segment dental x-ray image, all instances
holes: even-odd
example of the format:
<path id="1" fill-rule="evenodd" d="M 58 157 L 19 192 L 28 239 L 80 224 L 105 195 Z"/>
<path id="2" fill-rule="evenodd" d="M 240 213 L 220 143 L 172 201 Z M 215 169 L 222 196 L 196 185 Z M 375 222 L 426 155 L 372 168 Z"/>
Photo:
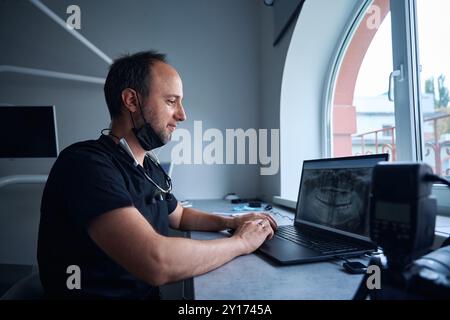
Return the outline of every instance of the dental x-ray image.
<path id="1" fill-rule="evenodd" d="M 367 212 L 372 168 L 341 168 L 337 169 L 314 169 L 304 170 L 303 174 L 303 178 L 299 201 L 298 218 L 311 222 L 353 233 L 366 236 L 369 234 L 368 216 Z"/>

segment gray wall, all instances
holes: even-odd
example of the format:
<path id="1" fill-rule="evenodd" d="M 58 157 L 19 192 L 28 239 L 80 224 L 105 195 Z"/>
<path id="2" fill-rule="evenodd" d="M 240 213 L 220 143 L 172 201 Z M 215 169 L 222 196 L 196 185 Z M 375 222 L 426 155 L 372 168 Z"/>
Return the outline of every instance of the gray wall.
<path id="1" fill-rule="evenodd" d="M 327 125 L 328 111 L 325 94 L 328 90 L 329 76 L 335 63 L 334 57 L 340 48 L 343 37 L 347 34 L 346 29 L 363 0 L 343 0 L 331 2 L 327 0 L 305 1 L 301 15 L 292 36 L 292 44 L 289 49 L 284 67 L 280 105 L 280 125 L 283 129 L 284 138 L 281 144 L 281 164 L 282 168 L 280 181 L 282 197 L 296 201 L 299 187 L 302 163 L 304 159 L 313 159 L 328 155 L 323 153 L 326 138 L 324 134 Z"/>
<path id="2" fill-rule="evenodd" d="M 275 48 L 273 45 L 274 23 L 272 7 L 261 6 L 261 18 L 260 22 L 262 35 L 260 44 L 261 58 L 260 106 L 259 115 L 260 127 L 270 129 L 280 129 L 280 98 L 284 65 L 290 42 L 296 22 L 295 20 Z M 280 195 L 280 170 L 277 175 L 260 176 L 260 194 L 263 199 L 271 202 L 273 196 Z M 280 137 L 284 134 L 280 131 Z"/>
<path id="3" fill-rule="evenodd" d="M 212 127 L 224 130 L 228 128 L 258 128 L 259 77 L 260 55 L 259 51 L 260 35 L 259 1 L 213 1 L 201 0 L 179 1 L 90 1 L 82 0 L 77 2 L 81 9 L 81 33 L 113 59 L 124 52 L 134 52 L 142 49 L 155 48 L 169 54 L 170 61 L 179 71 L 184 82 L 185 104 L 188 120 L 179 127 L 192 130 L 194 120 L 202 120 L 204 129 Z M 107 71 L 107 64 L 95 55 L 28 2 L 22 1 L 2 1 L 0 40 L 10 44 L 2 54 L 0 63 L 104 77 Z M 56 104 L 60 148 L 65 147 L 76 141 L 97 138 L 100 130 L 108 125 L 109 121 L 101 85 L 76 83 L 72 81 L 56 80 L 2 73 L 0 77 L 0 101 L 15 104 Z M 179 198 L 216 198 L 233 191 L 248 197 L 258 195 L 258 166 L 226 166 L 184 165 L 174 168 L 175 192 Z M 30 161 L 15 161 L 15 167 L 2 165 L 4 173 L 43 170 Z M 65 10 L 73 1 L 42 1 L 61 17 L 67 17 Z M 169 160 L 172 143 L 160 152 L 162 160 Z"/>
<path id="4" fill-rule="evenodd" d="M 81 7 L 81 33 L 113 59 L 123 53 L 152 48 L 168 53 L 170 62 L 179 70 L 184 83 L 185 104 L 188 120 L 179 126 L 192 131 L 194 120 L 202 120 L 204 131 L 208 128 L 279 128 L 279 89 L 287 40 L 277 48 L 271 48 L 273 19 L 270 9 L 257 0 L 234 0 L 228 1 L 212 0 L 96 1 L 79 0 L 75 2 Z M 0 42 L 5 44 L 0 52 L 0 64 L 14 65 L 101 77 L 105 77 L 108 65 L 27 1 L 6 0 L 0 2 Z M 60 149 L 80 140 L 97 138 L 101 129 L 108 126 L 109 120 L 101 85 L 7 73 L 0 73 L 0 102 L 18 105 L 56 105 Z M 244 197 L 255 197 L 262 194 L 268 198 L 279 193 L 279 176 L 259 177 L 259 167 L 255 165 L 181 165 L 174 168 L 175 194 L 181 199 L 218 198 L 229 192 L 235 192 Z M 0 245 L 0 263 L 34 263 L 35 243 L 42 186 L 29 186 L 21 185 L 0 189 L 0 242 L 9 244 L 9 249 Z M 31 173 L 46 174 L 51 167 L 54 159 L 24 160 L 2 160 L 0 162 L 0 175 Z M 67 17 L 65 10 L 73 1 L 42 1 L 61 17 Z M 159 151 L 161 160 L 169 160 L 172 143 Z"/>

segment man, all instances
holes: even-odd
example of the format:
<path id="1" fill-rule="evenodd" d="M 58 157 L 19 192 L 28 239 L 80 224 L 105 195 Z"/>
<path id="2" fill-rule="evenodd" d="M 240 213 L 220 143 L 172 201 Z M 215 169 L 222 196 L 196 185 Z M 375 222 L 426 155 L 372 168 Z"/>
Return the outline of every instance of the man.
<path id="1" fill-rule="evenodd" d="M 171 186 L 170 180 L 163 172 L 156 161 L 146 155 L 148 151 L 166 144 L 180 121 L 184 121 L 186 116 L 182 103 L 183 93 L 181 80 L 175 69 L 166 63 L 164 55 L 149 51 L 123 57 L 111 65 L 104 87 L 105 96 L 112 122 L 109 135 L 101 135 L 99 139 L 77 143 L 67 148 L 60 154 L 51 171 L 43 194 L 38 246 L 38 261 L 41 280 L 47 296 L 51 298 L 117 298 L 136 299 L 159 298 L 159 285 L 203 274 L 224 264 L 237 256 L 253 252 L 268 238 L 272 238 L 276 223 L 269 215 L 254 213 L 234 218 L 211 215 L 192 208 L 182 208 L 170 192 Z M 237 229 L 231 238 L 202 241 L 167 236 L 169 225 L 175 229 L 216 231 L 228 228 Z"/>

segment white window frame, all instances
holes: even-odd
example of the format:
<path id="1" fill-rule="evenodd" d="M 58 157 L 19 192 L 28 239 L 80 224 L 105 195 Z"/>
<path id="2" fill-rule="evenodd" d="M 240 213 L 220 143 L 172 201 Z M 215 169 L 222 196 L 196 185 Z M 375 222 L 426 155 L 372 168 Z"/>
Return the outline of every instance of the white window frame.
<path id="1" fill-rule="evenodd" d="M 322 153 L 325 157 L 332 157 L 334 153 L 332 140 L 333 132 L 333 105 L 336 83 L 345 54 L 356 31 L 364 17 L 368 9 L 372 4 L 374 0 L 366 0 L 355 10 L 353 15 L 350 19 L 347 30 L 343 33 L 343 37 L 339 41 L 336 53 L 332 61 L 333 61 L 325 90 L 325 94 L 323 100 L 325 102 L 324 106 L 323 115 L 324 123 L 322 132 L 325 139 L 324 143 L 322 144 L 323 148 Z"/>
<path id="2" fill-rule="evenodd" d="M 422 154 L 423 150 L 421 132 L 422 121 L 420 105 L 420 88 L 419 73 L 417 35 L 415 8 L 415 0 L 391 0 L 390 4 L 392 27 L 393 71 L 398 70 L 402 70 L 403 74 L 399 77 L 394 78 L 394 95 L 397 148 L 397 159 L 401 161 L 418 161 L 422 160 Z"/>

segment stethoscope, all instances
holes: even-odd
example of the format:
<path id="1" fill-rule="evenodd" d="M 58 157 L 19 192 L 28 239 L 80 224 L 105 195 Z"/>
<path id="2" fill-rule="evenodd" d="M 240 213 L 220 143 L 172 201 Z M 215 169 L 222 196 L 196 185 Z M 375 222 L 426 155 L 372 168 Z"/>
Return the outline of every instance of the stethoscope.
<path id="1" fill-rule="evenodd" d="M 146 171 L 139 163 L 135 157 L 131 149 L 125 139 L 126 138 L 118 138 L 110 133 L 108 134 L 119 140 L 119 145 L 123 151 L 125 151 L 133 160 L 133 166 L 137 168 L 138 170 L 142 172 L 146 179 L 153 184 L 156 188 L 155 192 L 153 196 L 153 199 L 163 200 L 163 193 L 166 199 L 168 200 L 172 199 L 171 190 L 172 192 L 172 183 L 170 178 L 165 171 L 161 166 L 158 159 L 157 159 L 156 155 L 148 153 L 147 152 L 145 156 L 147 157 L 160 169 L 164 176 L 165 182 L 167 186 L 166 190 L 157 183 L 148 175 Z M 101 132 L 102 136 L 104 131 L 109 130 L 104 128 Z"/>

